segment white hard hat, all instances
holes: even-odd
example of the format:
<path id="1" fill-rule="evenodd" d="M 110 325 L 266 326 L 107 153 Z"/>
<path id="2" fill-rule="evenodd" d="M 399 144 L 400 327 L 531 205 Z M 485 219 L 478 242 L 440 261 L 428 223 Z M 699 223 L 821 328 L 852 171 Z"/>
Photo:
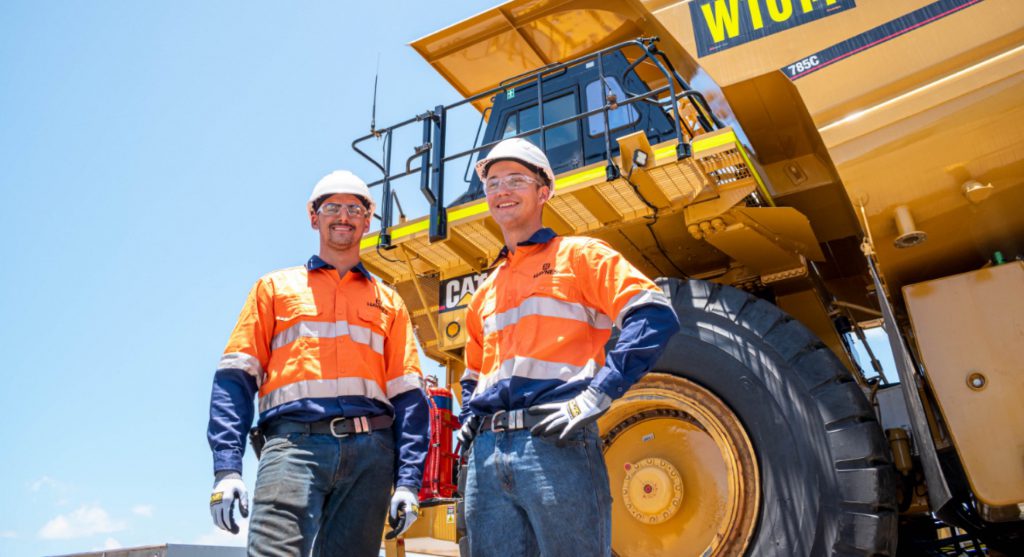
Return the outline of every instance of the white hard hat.
<path id="1" fill-rule="evenodd" d="M 372 216 L 375 210 L 375 203 L 367 185 L 364 181 L 348 170 L 339 170 L 330 173 L 321 179 L 315 186 L 308 200 L 307 209 L 313 213 L 313 203 L 322 196 L 337 194 L 351 194 L 362 198 L 367 202 L 370 215 Z"/>
<path id="2" fill-rule="evenodd" d="M 486 171 L 491 164 L 500 160 L 514 160 L 536 168 L 546 176 L 553 195 L 554 190 L 555 178 L 552 168 L 544 152 L 538 147 L 526 139 L 520 138 L 510 138 L 502 141 L 495 146 L 485 158 L 479 160 L 475 166 L 476 172 L 482 182 L 486 182 Z"/>

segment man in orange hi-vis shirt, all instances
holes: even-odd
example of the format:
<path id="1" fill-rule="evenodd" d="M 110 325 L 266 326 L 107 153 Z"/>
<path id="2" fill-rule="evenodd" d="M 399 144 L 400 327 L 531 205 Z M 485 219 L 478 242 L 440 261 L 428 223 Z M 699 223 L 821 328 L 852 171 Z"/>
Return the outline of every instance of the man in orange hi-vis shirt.
<path id="1" fill-rule="evenodd" d="M 606 243 L 587 237 L 560 237 L 542 225 L 543 206 L 554 193 L 554 175 L 545 153 L 524 139 L 514 138 L 501 142 L 475 166 L 485 190 L 490 213 L 503 232 L 505 244 L 494 269 L 471 299 L 467 315 L 466 371 L 463 380 L 463 425 L 458 435 L 464 446 L 471 443 L 465 500 L 467 534 L 472 557 L 508 556 L 509 554 L 610 556 L 611 495 L 596 420 L 610 405 L 655 364 L 669 338 L 680 329 L 676 315 L 663 291 Z M 615 347 L 604 354 L 614 324 L 621 331 Z"/>
<path id="2" fill-rule="evenodd" d="M 241 476 L 245 437 L 254 417 L 253 397 L 258 393 L 259 423 L 257 441 L 265 441 L 259 461 L 248 540 L 249 555 L 299 556 L 316 555 L 377 556 L 386 513 L 391 517 L 395 535 L 405 531 L 418 516 L 418 493 L 428 446 L 428 408 L 409 314 L 400 296 L 371 276 L 359 261 L 360 241 L 373 215 L 374 202 L 365 183 L 350 172 L 337 170 L 317 183 L 307 205 L 312 228 L 319 232 L 320 250 L 305 264 L 264 275 L 251 290 L 214 376 L 208 436 L 214 459 L 215 482 L 210 503 L 215 525 L 236 534 L 239 530 L 232 511 L 236 502 L 243 517 L 248 516 L 248 496 Z"/>

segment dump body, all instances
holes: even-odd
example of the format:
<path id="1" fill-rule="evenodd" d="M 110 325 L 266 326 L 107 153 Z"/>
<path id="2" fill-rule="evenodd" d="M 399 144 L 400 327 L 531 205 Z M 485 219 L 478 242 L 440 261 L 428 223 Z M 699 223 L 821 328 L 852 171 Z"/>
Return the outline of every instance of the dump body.
<path id="1" fill-rule="evenodd" d="M 804 190 L 814 184 L 796 184 L 784 165 L 773 165 L 771 161 L 788 158 L 795 134 L 761 134 L 760 129 L 793 125 L 779 117 L 770 91 L 759 90 L 757 77 L 776 69 L 792 80 L 855 209 L 865 207 L 883 273 L 894 292 L 906 284 L 978 268 L 997 251 L 1019 254 L 1024 246 L 1024 217 L 1017 208 L 1024 206 L 1024 46 L 1024 4 L 1010 0 L 895 0 L 883 2 L 860 1 L 856 7 L 747 43 L 698 58 L 700 65 L 719 83 L 754 143 L 754 148 L 779 194 Z M 695 29 L 708 24 L 700 7 L 711 5 L 720 15 L 730 2 L 644 3 L 686 50 L 697 52 Z M 895 211 L 905 205 L 928 240 L 910 249 L 897 249 Z M 992 186 L 987 199 L 973 204 L 962 189 L 970 181 Z M 738 16 L 744 18 L 744 9 L 762 2 L 734 2 Z M 798 14 L 802 2 L 779 2 Z"/>

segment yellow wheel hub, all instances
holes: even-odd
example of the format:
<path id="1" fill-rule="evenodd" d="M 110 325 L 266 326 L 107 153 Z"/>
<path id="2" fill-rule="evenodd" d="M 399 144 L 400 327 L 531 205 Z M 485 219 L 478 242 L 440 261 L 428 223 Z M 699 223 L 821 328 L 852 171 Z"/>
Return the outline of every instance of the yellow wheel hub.
<path id="1" fill-rule="evenodd" d="M 681 478 L 675 467 L 664 459 L 651 457 L 634 464 L 624 464 L 626 472 L 622 487 L 623 504 L 634 518 L 642 523 L 657 524 L 669 519 L 676 513 L 682 503 L 683 489 Z"/>
<path id="2" fill-rule="evenodd" d="M 612 550 L 617 557 L 626 557 L 742 555 L 747 549 L 756 524 L 760 505 L 760 485 L 756 456 L 741 422 L 724 403 L 704 388 L 680 377 L 651 373 L 612 406 L 599 422 L 604 442 L 604 452 L 613 497 L 612 516 Z"/>

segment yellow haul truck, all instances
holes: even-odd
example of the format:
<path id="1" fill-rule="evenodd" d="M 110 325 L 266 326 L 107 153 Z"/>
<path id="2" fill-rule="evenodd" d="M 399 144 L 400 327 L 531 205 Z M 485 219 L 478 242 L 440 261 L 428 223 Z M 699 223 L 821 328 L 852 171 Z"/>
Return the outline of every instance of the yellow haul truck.
<path id="1" fill-rule="evenodd" d="M 448 383 L 456 388 L 462 372 L 465 303 L 503 245 L 470 164 L 503 137 L 523 136 L 543 146 L 559 176 L 544 222 L 559 233 L 603 238 L 663 286 L 683 325 L 653 372 L 613 405 L 600 422 L 611 483 L 614 553 L 621 556 L 758 555 L 801 556 L 935 553 L 939 519 L 993 552 L 1019 553 L 1024 545 L 1024 116 L 1024 1 L 1011 0 L 518 0 L 503 4 L 411 43 L 464 98 L 357 139 L 352 146 L 380 168 L 381 230 L 363 239 L 363 263 L 399 291 L 409 305 L 424 353 L 446 366 Z M 880 324 L 888 336 L 899 380 L 887 382 L 875 357 L 860 364 L 851 351 L 852 340 Z M 437 500 L 411 534 L 455 540 L 454 501 Z M 418 188 L 430 204 L 430 215 L 407 221 L 394 200 Z M 460 110 L 480 122 L 477 134 L 450 131 Z"/>

